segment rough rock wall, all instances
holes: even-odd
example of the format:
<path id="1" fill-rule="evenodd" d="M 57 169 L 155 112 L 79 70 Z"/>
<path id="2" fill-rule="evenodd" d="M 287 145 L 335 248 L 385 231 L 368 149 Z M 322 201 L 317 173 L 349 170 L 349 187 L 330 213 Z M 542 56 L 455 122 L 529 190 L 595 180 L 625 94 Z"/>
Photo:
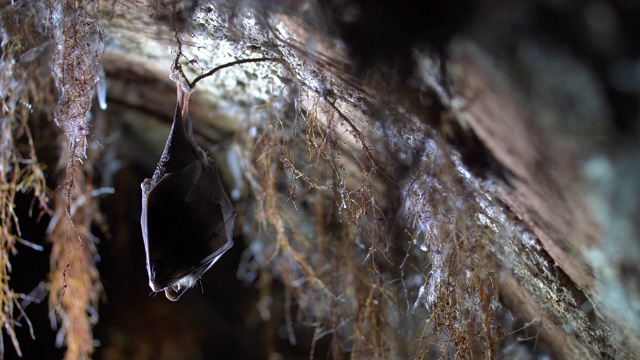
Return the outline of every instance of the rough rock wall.
<path id="1" fill-rule="evenodd" d="M 498 231 L 493 241 L 485 242 L 487 268 L 493 269 L 502 300 L 509 309 L 540 327 L 539 336 L 557 353 L 569 357 L 623 356 L 637 352 L 637 301 L 633 275 L 639 254 L 634 223 L 636 195 L 633 167 L 634 140 L 638 132 L 629 84 L 617 84 L 621 64 L 633 58 L 635 49 L 628 42 L 632 36 L 624 6 L 614 7 L 603 3 L 554 5 L 546 3 L 519 5 L 497 2 L 494 7 L 459 2 L 449 8 L 433 4 L 404 6 L 363 4 L 356 2 L 338 5 L 286 4 L 248 7 L 259 14 L 256 27 L 245 26 L 246 34 L 224 38 L 248 48 L 257 42 L 283 55 L 301 93 L 299 106 L 314 110 L 323 128 L 329 127 L 333 118 L 340 118 L 342 147 L 360 149 L 382 186 L 399 183 L 401 188 L 381 196 L 381 203 L 388 202 L 386 217 L 399 211 L 398 203 L 420 203 L 425 198 L 414 199 L 406 182 L 422 182 L 418 188 L 457 186 L 438 162 L 453 161 L 457 176 L 466 177 L 463 168 L 471 169 L 463 189 L 443 191 L 450 197 L 460 196 L 462 201 L 481 203 L 479 209 L 495 216 Z M 438 219 L 432 206 L 445 199 L 430 199 L 424 204 L 403 209 L 405 220 L 416 224 L 423 237 L 431 230 L 433 221 L 453 221 L 450 215 Z M 443 16 L 451 27 L 437 32 L 422 18 L 407 15 L 412 11 Z M 452 205 L 467 220 L 475 207 Z M 417 298 L 416 304 L 431 306 L 437 297 Z M 425 291 L 437 291 L 433 280 L 425 280 Z M 433 279 L 438 270 L 424 269 L 426 279 Z M 232 16 L 232 22 L 243 18 L 243 10 Z M 627 198 L 625 205 L 618 203 L 617 197 Z M 618 110 L 617 106 L 632 107 L 629 111 Z M 438 251 L 449 251 L 446 243 Z"/>
<path id="2" fill-rule="evenodd" d="M 258 334 L 260 351 L 233 348 L 237 356 L 338 357 L 347 352 L 356 358 L 531 358 L 544 353 L 560 358 L 631 358 L 640 355 L 638 213 L 639 196 L 636 50 L 633 4 L 600 1 L 516 4 L 508 1 L 477 3 L 462 1 L 440 2 L 257 2 L 153 1 L 100 3 L 101 24 L 108 39 L 103 60 L 107 81 L 109 110 L 98 117 L 111 125 L 101 162 L 97 166 L 105 185 L 115 184 L 116 196 L 107 211 L 113 218 L 113 255 L 104 258 L 123 265 L 101 272 L 106 277 L 145 273 L 131 248 L 141 243 L 131 214 L 137 178 L 150 175 L 165 140 L 174 106 L 174 90 L 168 70 L 181 43 L 183 65 L 190 77 L 236 58 L 270 56 L 284 61 L 231 68 L 198 84 L 191 107 L 197 139 L 220 165 L 239 215 L 237 234 L 245 240 L 246 250 L 238 249 L 238 277 L 256 291 L 239 318 Z M 179 353 L 206 357 L 205 344 L 214 336 L 244 344 L 256 339 L 242 335 L 227 338 L 223 333 L 244 334 L 236 324 L 199 300 L 183 299 L 199 316 L 147 297 L 144 290 L 129 298 L 127 289 L 146 285 L 133 279 L 106 287 L 112 303 L 101 319 L 105 355 L 112 358 Z M 163 325 L 147 327 L 126 321 L 134 309 Z M 198 323 L 204 317 L 217 326 Z"/>

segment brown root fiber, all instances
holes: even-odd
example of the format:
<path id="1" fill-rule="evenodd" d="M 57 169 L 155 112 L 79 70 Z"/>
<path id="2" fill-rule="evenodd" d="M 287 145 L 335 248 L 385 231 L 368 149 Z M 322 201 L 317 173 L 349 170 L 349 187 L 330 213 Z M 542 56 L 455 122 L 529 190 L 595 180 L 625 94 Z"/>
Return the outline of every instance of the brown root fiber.
<path id="1" fill-rule="evenodd" d="M 18 348 L 21 295 L 11 290 L 11 263 L 22 241 L 14 200 L 25 190 L 43 210 L 51 206 L 48 238 L 51 243 L 48 303 L 59 326 L 57 346 L 66 346 L 66 358 L 222 357 L 226 358 L 435 359 L 630 358 L 640 355 L 640 292 L 635 281 L 640 261 L 638 136 L 637 35 L 633 30 L 639 12 L 630 5 L 602 0 L 570 1 L 579 11 L 547 1 L 513 2 L 430 1 L 410 2 L 342 0 L 334 1 L 114 0 L 52 1 L 2 5 L 0 83 L 2 87 L 0 235 L 0 325 Z M 148 296 L 139 229 L 139 183 L 154 169 L 169 131 L 176 90 L 170 79 L 172 64 L 197 85 L 188 107 L 196 140 L 215 161 L 237 213 L 234 245 L 178 303 Z M 34 154 L 41 141 L 29 120 L 32 106 L 62 135 L 49 139 L 61 150 L 45 169 Z M 107 77 L 109 109 L 89 121 L 92 97 L 102 64 Z M 97 251 L 95 228 L 104 226 L 103 210 L 117 235 Z M 99 183 L 119 186 L 113 198 L 99 204 Z M 98 326 L 98 305 L 105 292 L 111 301 L 101 306 Z"/>
<path id="2" fill-rule="evenodd" d="M 42 52 L 43 35 L 36 30 L 41 27 L 34 10 L 28 5 L 22 6 L 10 4 L 2 4 L 0 10 L 0 178 L 0 326 L 7 334 L 17 354 L 21 354 L 20 346 L 14 328 L 16 324 L 28 327 L 32 338 L 34 334 L 29 320 L 19 303 L 26 295 L 14 291 L 10 284 L 11 258 L 18 253 L 20 243 L 40 251 L 42 247 L 23 238 L 15 206 L 17 193 L 27 193 L 33 197 L 32 208 L 35 217 L 47 210 L 45 175 L 36 155 L 33 137 L 30 128 L 30 114 L 34 111 L 31 101 L 38 103 L 43 100 L 39 88 L 46 85 L 46 77 L 42 77 L 42 69 L 34 60 Z M 4 335 L 0 341 L 0 359 L 5 357 Z"/>
<path id="3" fill-rule="evenodd" d="M 49 227 L 50 233 L 49 239 L 53 244 L 51 256 L 50 294 L 49 303 L 61 324 L 59 336 L 64 336 L 64 342 L 67 346 L 66 359 L 81 359 L 90 358 L 94 348 L 92 329 L 98 318 L 97 306 L 101 289 L 100 279 L 95 265 L 97 252 L 91 233 L 91 224 L 101 217 L 93 187 L 92 168 L 97 152 L 87 157 L 87 142 L 89 113 L 96 84 L 105 40 L 99 23 L 98 2 L 93 0 L 76 2 L 50 0 L 46 1 L 49 33 L 51 37 L 52 59 L 52 76 L 59 93 L 59 100 L 54 112 L 54 119 L 66 137 L 68 148 L 61 160 L 65 165 L 65 179 L 59 186 L 65 190 L 56 196 L 54 214 Z"/>
<path id="4" fill-rule="evenodd" d="M 87 121 L 104 43 L 97 16 L 97 1 L 71 2 L 53 0 L 44 2 L 14 2 L 2 5 L 2 56 L 0 80 L 2 91 L 2 155 L 0 159 L 1 175 L 1 247 L 2 309 L 2 326 L 9 334 L 17 353 L 21 353 L 13 329 L 15 311 L 22 311 L 17 300 L 26 296 L 14 293 L 9 286 L 10 256 L 17 253 L 16 242 L 31 244 L 21 238 L 18 218 L 14 212 L 16 191 L 30 193 L 34 198 L 29 213 L 38 219 L 42 218 L 42 212 L 49 212 L 53 220 L 49 225 L 49 239 L 53 244 L 51 256 L 52 270 L 49 287 L 51 308 L 61 322 L 59 346 L 67 344 L 67 359 L 89 359 L 93 351 L 93 339 L 91 328 L 97 319 L 97 305 L 101 287 L 95 264 L 96 251 L 90 231 L 91 222 L 101 217 L 92 191 L 90 174 L 93 158 L 81 164 L 80 159 L 86 158 L 88 126 Z M 30 130 L 41 113 L 51 116 L 54 95 L 49 92 L 54 82 L 59 92 L 59 100 L 52 117 L 66 135 L 60 138 L 65 154 L 60 189 L 53 198 L 53 211 L 49 210 L 44 171 L 36 156 L 36 148 L 49 145 L 40 138 L 36 144 Z M 25 304 L 40 300 L 27 297 Z M 41 244 L 31 246 L 42 251 Z M 47 62 L 48 55 L 52 55 L 52 63 Z M 27 316 L 24 321 L 30 324 Z"/>

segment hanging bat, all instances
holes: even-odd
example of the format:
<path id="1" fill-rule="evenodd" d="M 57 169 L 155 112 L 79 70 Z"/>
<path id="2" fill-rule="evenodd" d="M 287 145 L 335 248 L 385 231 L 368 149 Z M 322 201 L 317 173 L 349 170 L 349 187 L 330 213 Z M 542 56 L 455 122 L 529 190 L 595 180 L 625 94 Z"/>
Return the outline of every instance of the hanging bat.
<path id="1" fill-rule="evenodd" d="M 219 176 L 217 166 L 195 142 L 191 121 L 188 115 L 190 88 L 184 90 L 181 82 L 177 81 L 177 104 L 171 131 L 160 160 L 151 179 L 145 179 L 141 185 L 142 191 L 142 210 L 141 223 L 146 255 L 146 263 L 150 287 L 155 292 L 165 291 L 166 297 L 174 302 L 201 277 L 233 244 L 232 235 L 236 213 L 223 189 Z"/>

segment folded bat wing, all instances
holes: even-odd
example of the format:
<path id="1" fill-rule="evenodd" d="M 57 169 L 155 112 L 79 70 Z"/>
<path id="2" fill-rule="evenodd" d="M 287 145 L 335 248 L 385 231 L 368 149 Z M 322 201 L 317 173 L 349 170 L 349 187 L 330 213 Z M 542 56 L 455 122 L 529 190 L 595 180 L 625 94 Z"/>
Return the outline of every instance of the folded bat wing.
<path id="1" fill-rule="evenodd" d="M 188 104 L 188 93 L 183 98 L 181 86 L 178 83 L 178 101 L 176 112 L 170 135 L 159 163 L 153 177 L 144 181 L 141 185 L 143 191 L 142 198 L 143 205 L 141 222 L 147 261 L 147 268 L 150 286 L 154 292 L 165 290 L 166 297 L 175 301 L 203 275 L 233 244 L 232 236 L 236 214 L 221 184 L 216 164 L 198 147 L 193 138 L 190 120 L 186 111 Z"/>

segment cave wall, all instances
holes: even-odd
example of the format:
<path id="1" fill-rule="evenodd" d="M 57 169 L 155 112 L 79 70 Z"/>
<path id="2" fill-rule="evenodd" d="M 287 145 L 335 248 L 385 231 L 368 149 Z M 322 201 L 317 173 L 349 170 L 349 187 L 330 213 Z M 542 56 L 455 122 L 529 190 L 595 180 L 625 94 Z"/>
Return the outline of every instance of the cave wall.
<path id="1" fill-rule="evenodd" d="M 263 351 L 243 355 L 260 357 L 277 353 L 307 358 L 318 347 L 336 359 L 346 352 L 357 358 L 502 358 L 548 356 L 560 358 L 633 358 L 640 354 L 640 294 L 638 290 L 640 193 L 637 106 L 635 24 L 638 9 L 629 3 L 589 2 L 447 2 L 282 2 L 100 1 L 100 23 L 107 39 L 102 62 L 106 76 L 108 110 L 95 118 L 108 124 L 106 133 L 96 136 L 117 140 L 107 143 L 97 169 L 105 186 L 115 186 L 116 196 L 106 207 L 114 219 L 110 261 L 123 258 L 122 265 L 106 265 L 103 274 L 117 278 L 128 272 L 145 272 L 131 250 L 140 240 L 131 199 L 138 197 L 135 180 L 152 172 L 168 132 L 174 108 L 175 88 L 168 75 L 180 43 L 185 71 L 190 77 L 236 58 L 274 56 L 283 61 L 230 68 L 198 85 L 190 108 L 197 140 L 221 166 L 221 174 L 239 214 L 236 233 L 246 245 L 232 255 L 240 265 L 221 265 L 254 287 L 251 300 L 234 309 L 260 335 Z M 176 337 L 170 326 L 155 326 L 154 337 L 145 328 L 123 321 L 150 301 L 133 277 L 127 284 L 106 286 L 113 299 L 97 330 L 105 343 L 104 356 L 115 358 L 152 351 L 183 349 L 195 359 L 210 335 L 225 330 L 205 325 L 192 333 L 186 325 L 171 325 L 190 336 Z M 169 313 L 189 314 L 154 297 L 149 318 L 166 319 Z M 202 304 L 196 297 L 184 300 L 215 324 L 221 311 Z M 221 322 L 235 334 L 243 332 L 228 319 Z M 133 344 L 122 339 L 133 334 L 143 341 Z M 251 343 L 251 336 L 242 335 L 243 344 Z M 134 302 L 126 299 L 136 287 Z"/>

